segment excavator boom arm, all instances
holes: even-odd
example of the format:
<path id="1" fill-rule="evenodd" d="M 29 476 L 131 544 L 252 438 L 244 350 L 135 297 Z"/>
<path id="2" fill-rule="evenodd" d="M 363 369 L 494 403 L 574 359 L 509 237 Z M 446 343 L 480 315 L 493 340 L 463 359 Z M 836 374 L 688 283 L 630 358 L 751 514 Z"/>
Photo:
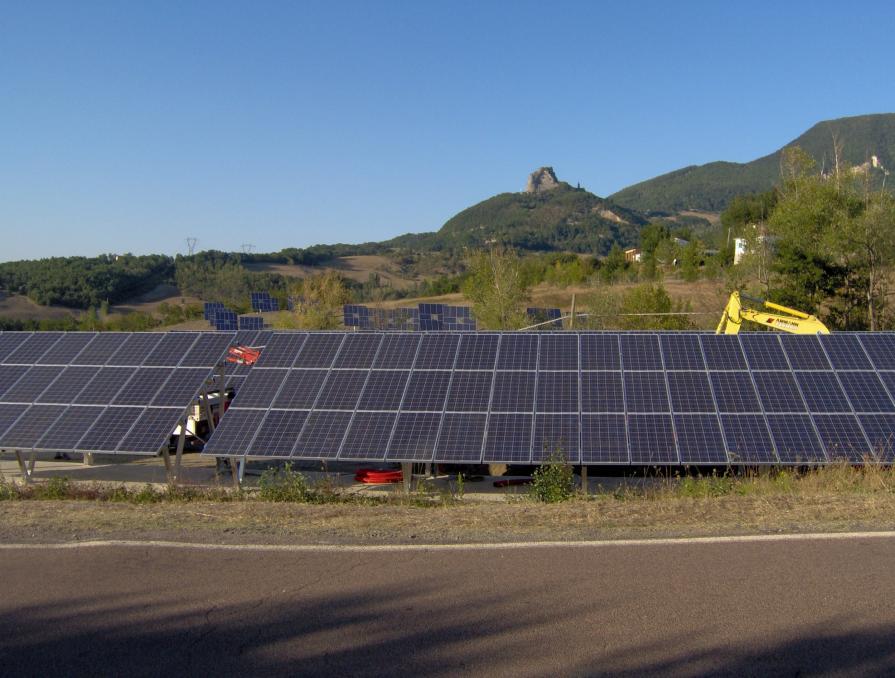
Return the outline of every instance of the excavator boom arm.
<path id="1" fill-rule="evenodd" d="M 744 320 L 771 328 L 795 334 L 829 334 L 829 329 L 818 319 L 812 315 L 771 302 L 742 296 L 736 291 L 731 294 L 729 301 L 723 312 L 721 320 L 716 330 L 716 334 L 738 334 Z M 773 313 L 748 307 L 743 305 L 744 298 L 755 305 L 787 314 Z"/>

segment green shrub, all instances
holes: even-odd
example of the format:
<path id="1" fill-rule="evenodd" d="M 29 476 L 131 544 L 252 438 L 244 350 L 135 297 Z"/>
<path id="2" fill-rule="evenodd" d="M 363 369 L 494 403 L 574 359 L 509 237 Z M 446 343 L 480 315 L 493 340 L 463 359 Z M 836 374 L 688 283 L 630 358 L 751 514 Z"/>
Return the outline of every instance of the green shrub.
<path id="1" fill-rule="evenodd" d="M 310 487 L 306 477 L 299 472 L 293 470 L 291 464 L 287 464 L 281 469 L 268 469 L 262 473 L 259 483 L 259 498 L 266 501 L 283 502 L 309 502 L 315 499 L 314 492 Z"/>
<path id="2" fill-rule="evenodd" d="M 530 494 L 534 499 L 547 503 L 553 503 L 565 501 L 572 497 L 575 491 L 573 470 L 561 452 L 557 451 L 550 454 L 544 463 L 534 472 L 530 489 Z"/>
<path id="3" fill-rule="evenodd" d="M 36 485 L 34 494 L 36 499 L 48 499 L 55 500 L 68 498 L 71 493 L 71 486 L 68 477 L 52 477 L 44 484 Z"/>

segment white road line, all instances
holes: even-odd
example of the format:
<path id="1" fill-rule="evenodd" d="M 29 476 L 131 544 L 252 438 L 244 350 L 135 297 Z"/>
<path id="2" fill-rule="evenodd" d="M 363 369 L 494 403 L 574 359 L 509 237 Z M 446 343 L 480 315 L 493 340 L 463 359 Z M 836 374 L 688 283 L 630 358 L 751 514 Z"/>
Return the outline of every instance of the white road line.
<path id="1" fill-rule="evenodd" d="M 873 532 L 821 533 L 725 536 L 685 538 L 630 539 L 595 541 L 559 541 L 443 544 L 390 544 L 372 545 L 300 544 L 293 545 L 259 544 L 216 544 L 150 540 L 94 540 L 81 542 L 0 544 L 0 550 L 64 550 L 88 548 L 121 547 L 144 547 L 219 551 L 295 552 L 299 553 L 332 552 L 401 552 L 502 550 L 552 548 L 587 548 L 704 545 L 819 541 L 839 541 L 865 539 L 895 539 L 895 531 Z"/>

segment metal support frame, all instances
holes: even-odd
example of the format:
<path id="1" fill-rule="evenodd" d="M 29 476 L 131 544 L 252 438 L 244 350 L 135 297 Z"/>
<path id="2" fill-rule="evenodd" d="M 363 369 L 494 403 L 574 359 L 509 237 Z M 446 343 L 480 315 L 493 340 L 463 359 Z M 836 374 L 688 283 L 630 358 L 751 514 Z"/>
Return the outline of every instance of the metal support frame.
<path id="1" fill-rule="evenodd" d="M 588 467 L 585 465 L 581 465 L 580 470 L 580 475 L 581 491 L 583 496 L 587 497 L 589 493 L 588 478 Z"/>
<path id="2" fill-rule="evenodd" d="M 36 456 L 34 452 L 30 452 L 27 461 L 24 459 L 20 450 L 16 450 L 15 455 L 24 481 L 28 483 L 32 482 L 35 464 L 36 462 Z"/>
<path id="3" fill-rule="evenodd" d="M 409 494 L 412 490 L 413 470 L 413 463 L 409 462 L 401 462 L 403 483 L 403 487 L 405 494 Z"/>
<path id="4" fill-rule="evenodd" d="M 172 483 L 173 481 L 172 476 L 172 472 L 170 456 L 169 450 L 166 444 L 161 451 L 165 467 L 167 482 Z"/>
<path id="5" fill-rule="evenodd" d="M 94 458 L 94 453 L 90 452 L 84 452 L 82 459 L 82 463 L 87 466 L 93 466 L 95 461 Z"/>
<path id="6" fill-rule="evenodd" d="M 173 477 L 173 483 L 179 483 L 181 476 L 181 464 L 183 452 L 185 446 L 186 430 L 186 419 L 183 419 L 180 425 L 180 432 L 177 443 Z"/>

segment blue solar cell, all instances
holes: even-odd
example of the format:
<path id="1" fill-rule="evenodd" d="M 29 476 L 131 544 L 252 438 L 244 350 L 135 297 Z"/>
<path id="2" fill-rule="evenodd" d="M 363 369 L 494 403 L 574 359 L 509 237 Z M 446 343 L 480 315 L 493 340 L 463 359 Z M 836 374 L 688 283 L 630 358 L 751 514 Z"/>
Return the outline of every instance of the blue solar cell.
<path id="1" fill-rule="evenodd" d="M 18 418 L 27 410 L 29 406 L 25 404 L 0 404 L 0 435 L 2 435 L 9 427 L 13 425 Z"/>
<path id="2" fill-rule="evenodd" d="M 441 412 L 444 406 L 451 375 L 449 371 L 435 371 L 431 370 L 423 371 L 415 370 L 411 376 L 407 388 L 402 407 L 403 410 L 418 411 L 434 411 Z"/>
<path id="3" fill-rule="evenodd" d="M 488 410 L 494 373 L 489 371 L 455 371 L 448 392 L 446 410 L 453 412 L 484 412 Z"/>
<path id="4" fill-rule="evenodd" d="M 578 370 L 578 334 L 558 334 L 545 334 L 540 338 L 539 359 L 539 370 Z"/>
<path id="5" fill-rule="evenodd" d="M 313 407 L 327 374 L 327 370 L 294 370 L 289 373 L 274 400 L 273 407 L 287 409 L 309 409 Z M 234 400 L 234 406 L 239 406 L 239 400 Z M 242 389 L 241 385 L 237 390 L 237 396 Z"/>
<path id="6" fill-rule="evenodd" d="M 671 415 L 644 415 L 636 414 L 628 416 L 628 437 L 631 453 L 631 462 L 638 464 L 676 464 L 679 460 L 675 442 Z"/>
<path id="7" fill-rule="evenodd" d="M 851 462 L 860 462 L 870 456 L 871 450 L 866 438 L 855 416 L 851 415 L 825 415 L 819 414 L 813 416 L 814 422 L 826 450 L 827 456 L 830 461 L 841 459 Z"/>
<path id="8" fill-rule="evenodd" d="M 81 391 L 99 372 L 99 367 L 71 366 L 64 370 L 60 376 L 37 398 L 37 402 L 44 403 L 67 404 L 74 402 Z"/>
<path id="9" fill-rule="evenodd" d="M 625 395 L 627 411 L 644 413 L 663 412 L 669 412 L 668 394 L 664 373 L 657 371 L 645 372 L 625 372 L 624 377 Z"/>
<path id="10" fill-rule="evenodd" d="M 30 368 L 24 365 L 0 365 L 0 401 L 2 397 L 14 384 L 16 384 Z"/>
<path id="11" fill-rule="evenodd" d="M 255 437 L 246 449 L 248 454 L 257 456 L 277 458 L 290 458 L 293 448 L 309 413 L 299 410 L 288 411 L 278 410 L 270 410 L 261 424 Z"/>
<path id="12" fill-rule="evenodd" d="M 340 460 L 381 460 L 385 458 L 388 445 L 397 415 L 389 412 L 357 412 L 352 420 L 338 456 Z"/>
<path id="13" fill-rule="evenodd" d="M 398 417 L 394 432 L 386 455 L 389 460 L 402 461 L 425 461 L 432 460 L 441 417 L 440 413 L 422 412 L 424 413 L 401 412 Z"/>
<path id="14" fill-rule="evenodd" d="M 644 334 L 624 334 L 619 336 L 623 369 L 628 370 L 663 370 L 662 356 L 657 336 Z"/>
<path id="15" fill-rule="evenodd" d="M 145 408 L 141 407 L 109 407 L 99 416 L 93 425 L 80 440 L 74 449 L 78 451 L 93 452 L 109 452 L 116 451 L 122 440 L 138 420 Z"/>
<path id="16" fill-rule="evenodd" d="M 462 336 L 456 363 L 456 370 L 489 370 L 494 368 L 500 336 L 491 334 L 468 334 Z"/>
<path id="17" fill-rule="evenodd" d="M 621 366 L 620 349 L 617 335 L 607 334 L 582 334 L 580 338 L 581 364 L 581 370 L 619 370 Z"/>
<path id="18" fill-rule="evenodd" d="M 2 361 L 6 364 L 33 364 L 38 362 L 40 358 L 52 348 L 63 336 L 63 332 L 37 332 L 30 335 L 14 350 L 4 356 Z"/>
<path id="19" fill-rule="evenodd" d="M 124 405 L 143 406 L 148 405 L 175 371 L 173 368 L 146 368 L 148 369 L 133 370 L 127 382 L 124 386 L 110 402 L 117 405 Z M 189 403 L 184 403 L 184 407 Z"/>
<path id="20" fill-rule="evenodd" d="M 664 366 L 666 370 L 705 370 L 705 364 L 698 336 L 691 334 L 665 334 L 660 337 L 661 348 L 664 360 Z"/>
<path id="21" fill-rule="evenodd" d="M 66 409 L 64 405 L 36 405 L 29 408 L 8 428 L 4 434 L 0 434 L 0 449 L 25 449 L 30 450 L 47 429 L 52 426 Z"/>
<path id="22" fill-rule="evenodd" d="M 872 459 L 888 463 L 895 461 L 895 414 L 869 414 L 867 415 L 859 415 L 858 419 L 867 436 L 870 446 Z"/>
<path id="23" fill-rule="evenodd" d="M 535 335 L 521 334 L 506 334 L 502 337 L 497 364 L 498 370 L 533 370 L 537 368 L 538 345 L 539 336 Z"/>
<path id="24" fill-rule="evenodd" d="M 728 460 L 718 419 L 715 414 L 679 414 L 674 416 L 674 421 L 681 458 L 681 464 L 727 464 Z"/>
<path id="25" fill-rule="evenodd" d="M 811 418 L 807 415 L 783 414 L 785 415 L 767 415 L 768 425 L 781 462 L 788 464 L 799 464 L 823 462 L 827 460 L 823 449 L 814 429 Z"/>
<path id="26" fill-rule="evenodd" d="M 835 369 L 840 370 L 858 369 L 856 370 L 871 369 L 871 364 L 861 345 L 858 334 L 838 333 L 840 334 L 820 335 L 820 341 Z"/>
<path id="27" fill-rule="evenodd" d="M 261 356 L 254 365 L 258 368 L 279 367 L 290 367 L 294 362 L 303 345 L 307 339 L 308 335 L 303 333 L 275 333 L 266 343 L 261 352 Z"/>
<path id="28" fill-rule="evenodd" d="M 79 393 L 74 402 L 80 405 L 93 405 L 108 404 L 112 402 L 118 393 L 122 391 L 130 378 L 134 375 L 135 369 L 127 367 L 102 367 L 98 373 Z"/>
<path id="29" fill-rule="evenodd" d="M 309 414 L 301 434 L 298 438 L 292 452 L 292 458 L 335 458 L 338 452 L 352 417 L 352 413 L 345 411 L 329 411 L 317 410 Z"/>
<path id="30" fill-rule="evenodd" d="M 711 372 L 710 380 L 719 412 L 737 413 L 756 412 L 762 412 L 750 376 L 749 372 Z"/>
<path id="31" fill-rule="evenodd" d="M 625 412 L 624 395 L 621 372 L 581 372 L 581 411 L 586 412 L 621 413 Z"/>
<path id="32" fill-rule="evenodd" d="M 241 387 L 234 397 L 233 406 L 239 408 L 267 408 L 271 406 L 286 377 L 288 371 L 284 369 L 268 369 L 264 370 L 255 370 L 250 373 Z"/>
<path id="33" fill-rule="evenodd" d="M 141 366 L 149 355 L 162 340 L 165 335 L 161 333 L 132 333 L 124 342 L 117 351 L 108 358 L 105 364 L 111 366 Z"/>
<path id="34" fill-rule="evenodd" d="M 556 412 L 577 413 L 579 409 L 578 400 L 578 372 L 539 372 L 537 380 L 537 391 L 536 412 Z"/>
<path id="35" fill-rule="evenodd" d="M 531 461 L 532 414 L 491 414 L 488 420 L 487 433 L 484 449 L 483 462 L 497 461 L 508 463 L 518 463 L 527 464 Z"/>
<path id="36" fill-rule="evenodd" d="M 341 334 L 309 334 L 293 364 L 297 368 L 327 368 L 332 365 L 338 353 L 343 341 L 347 335 Z"/>
<path id="37" fill-rule="evenodd" d="M 595 463 L 624 464 L 629 462 L 629 455 L 627 445 L 627 435 L 624 415 L 616 414 L 582 414 L 581 419 L 581 461 L 585 464 Z"/>
<path id="38" fill-rule="evenodd" d="M 334 368 L 369 368 L 373 363 L 383 339 L 382 335 L 374 334 L 350 334 L 345 337 L 345 341 L 334 364 Z"/>
<path id="39" fill-rule="evenodd" d="M 177 425 L 182 413 L 182 408 L 148 408 L 142 414 L 122 440 L 117 451 L 138 454 L 157 454 L 165 446 L 169 444 L 173 430 Z"/>
<path id="40" fill-rule="evenodd" d="M 423 336 L 416 358 L 415 369 L 451 369 L 453 365 L 460 339 L 459 335 L 440 334 Z"/>
<path id="41" fill-rule="evenodd" d="M 193 403 L 208 376 L 208 368 L 181 368 L 175 370 L 171 376 L 164 384 L 149 404 L 158 407 L 171 407 L 181 411 Z M 140 370 L 144 372 L 149 370 Z"/>
<path id="42" fill-rule="evenodd" d="M 813 335 L 792 335 L 788 334 L 779 336 L 781 342 L 792 369 L 799 370 L 830 370 L 831 366 L 820 344 L 818 337 Z"/>
<path id="43" fill-rule="evenodd" d="M 435 459 L 443 462 L 466 463 L 481 463 L 487 415 L 483 414 L 476 414 L 472 413 L 458 414 L 449 413 L 444 416 L 435 451 Z"/>
<path id="44" fill-rule="evenodd" d="M 806 407 L 797 385 L 791 373 L 781 372 L 754 372 L 753 376 L 761 404 L 766 412 L 806 412 Z"/>
<path id="45" fill-rule="evenodd" d="M 228 348 L 234 340 L 234 336 L 229 336 L 225 334 L 203 333 L 198 338 L 179 363 L 180 367 L 195 367 L 212 368 L 224 359 Z M 174 355 L 171 360 L 173 361 L 178 358 Z"/>
<path id="46" fill-rule="evenodd" d="M 336 410 L 355 410 L 369 372 L 365 370 L 333 370 L 329 374 L 320 392 L 314 408 Z"/>
<path id="47" fill-rule="evenodd" d="M 362 395 L 358 404 L 358 409 L 367 410 L 395 410 L 399 407 L 410 373 L 405 370 L 374 370 L 371 371 Z"/>
<path id="48" fill-rule="evenodd" d="M 895 412 L 895 407 L 889 395 L 876 373 L 872 372 L 844 372 L 838 373 L 843 387 L 855 411 L 871 413 L 876 412 Z"/>
<path id="49" fill-rule="evenodd" d="M 676 412 L 715 412 L 716 410 L 707 374 L 703 372 L 681 371 L 667 372 L 667 377 L 672 408 Z"/>
<path id="50" fill-rule="evenodd" d="M 40 450 L 49 451 L 72 450 L 87 431 L 95 422 L 105 408 L 101 406 L 71 406 L 35 441 L 34 448 Z M 0 432 L 4 426 L 0 421 Z"/>
<path id="51" fill-rule="evenodd" d="M 9 355 L 11 354 L 29 338 L 32 333 L 24 332 L 2 332 L 0 335 L 0 362 L 5 363 Z"/>
<path id="52" fill-rule="evenodd" d="M 733 335 L 705 335 L 700 338 L 708 370 L 746 370 L 746 363 L 740 345 L 738 337 Z"/>
<path id="53" fill-rule="evenodd" d="M 65 334 L 50 349 L 43 354 L 37 362 L 38 364 L 55 365 L 68 365 L 97 335 L 97 333 L 91 332 L 70 332 Z"/>
<path id="54" fill-rule="evenodd" d="M 788 370 L 789 366 L 781 344 L 778 335 L 767 332 L 759 333 L 741 334 L 740 339 L 749 367 L 754 370 Z"/>
<path id="55" fill-rule="evenodd" d="M 566 414 L 536 414 L 535 419 L 535 425 L 532 449 L 532 463 L 540 463 L 554 454 L 560 454 L 568 463 L 575 464 L 580 462 L 579 434 L 579 420 L 578 415 Z"/>
<path id="56" fill-rule="evenodd" d="M 493 400 L 491 404 L 491 410 L 497 412 L 532 412 L 534 400 L 535 378 L 535 372 L 510 371 L 506 372 L 500 371 L 495 373 Z"/>
<path id="57" fill-rule="evenodd" d="M 809 372 L 794 372 L 795 376 L 803 395 L 809 411 L 824 413 L 835 412 L 844 413 L 851 412 L 851 407 L 840 385 L 835 373 L 820 371 L 811 371 Z"/>
<path id="58" fill-rule="evenodd" d="M 65 368 L 54 366 L 34 366 L 27 370 L 16 383 L 9 387 L 0 397 L 0 401 L 6 402 L 33 403 L 44 391 L 62 372 Z"/>
<path id="59" fill-rule="evenodd" d="M 779 462 L 764 417 L 760 415 L 747 414 L 743 415 L 730 415 L 722 414 L 720 418 L 728 453 L 731 463 L 746 464 L 773 464 Z"/>
<path id="60" fill-rule="evenodd" d="M 99 366 L 104 365 L 109 358 L 123 345 L 130 335 L 125 333 L 109 332 L 98 333 L 88 346 L 70 361 L 72 365 L 92 365 Z"/>
<path id="61" fill-rule="evenodd" d="M 261 410 L 240 410 L 231 408 L 224 416 L 204 449 L 202 453 L 220 456 L 241 456 L 246 453 L 252 441 L 261 429 L 266 412 Z"/>
<path id="62" fill-rule="evenodd" d="M 873 333 L 875 334 L 864 334 L 860 335 L 860 342 L 863 346 L 877 370 L 895 370 L 895 335 L 889 334 Z"/>

